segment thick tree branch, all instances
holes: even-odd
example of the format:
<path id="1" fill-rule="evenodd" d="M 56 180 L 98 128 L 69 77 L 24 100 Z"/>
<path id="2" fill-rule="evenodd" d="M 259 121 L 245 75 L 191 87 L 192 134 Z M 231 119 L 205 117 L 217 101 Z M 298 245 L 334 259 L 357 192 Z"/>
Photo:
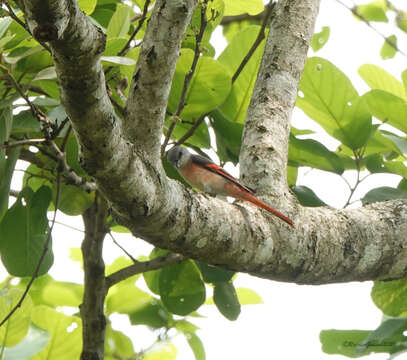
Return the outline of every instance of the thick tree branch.
<path id="1" fill-rule="evenodd" d="M 160 147 L 163 125 L 172 80 L 182 40 L 197 0 L 184 0 L 180 1 L 158 0 L 153 10 L 143 42 L 131 85 L 127 107 L 127 116 L 124 131 L 128 139 L 138 144 L 141 149 L 150 155 L 150 161 L 157 166 L 161 160 L 157 151 Z"/>

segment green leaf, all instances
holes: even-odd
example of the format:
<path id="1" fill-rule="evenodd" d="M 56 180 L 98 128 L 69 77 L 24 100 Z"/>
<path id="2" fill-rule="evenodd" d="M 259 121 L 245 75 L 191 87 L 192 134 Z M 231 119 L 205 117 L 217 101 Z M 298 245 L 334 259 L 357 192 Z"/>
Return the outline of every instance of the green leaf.
<path id="1" fill-rule="evenodd" d="M 150 302 L 144 306 L 135 311 L 130 314 L 130 321 L 132 325 L 146 325 L 152 328 L 157 329 L 164 327 L 169 327 L 169 323 L 173 321 L 172 315 L 168 311 L 163 305 L 161 301 L 155 299 Z"/>
<path id="2" fill-rule="evenodd" d="M 97 2 L 97 0 L 79 0 L 78 3 L 81 10 L 87 15 L 88 15 L 92 14 L 96 6 Z"/>
<path id="3" fill-rule="evenodd" d="M 9 26 L 12 22 L 12 18 L 10 17 L 1 17 L 0 20 L 0 37 L 4 37 L 3 36 L 7 30 Z"/>
<path id="4" fill-rule="evenodd" d="M 36 74 L 32 81 L 45 80 L 56 79 L 57 77 L 56 71 L 55 70 L 55 66 L 51 66 L 41 70 Z"/>
<path id="5" fill-rule="evenodd" d="M 220 160 L 225 162 L 230 161 L 236 165 L 239 161 L 239 156 L 241 144 L 242 135 L 243 131 L 243 124 L 235 122 L 230 121 L 225 117 L 220 109 L 215 109 L 211 114 L 213 120 L 211 124 L 216 136 L 217 152 Z"/>
<path id="6" fill-rule="evenodd" d="M 251 1 L 243 0 L 224 0 L 226 9 L 225 10 L 225 16 L 234 16 L 246 13 L 250 15 L 255 15 L 259 13 L 264 10 L 264 6 L 262 0 L 249 0 Z"/>
<path id="7" fill-rule="evenodd" d="M 34 47 L 20 47 L 15 50 L 12 51 L 8 56 L 4 56 L 3 58 L 8 64 L 12 64 L 13 65 L 25 58 L 30 56 L 41 52 L 45 49 L 41 46 L 36 46 Z"/>
<path id="8" fill-rule="evenodd" d="M 128 39 L 124 38 L 109 38 L 106 43 L 106 47 L 104 52 L 104 56 L 116 56 L 123 48 L 126 44 Z"/>
<path id="9" fill-rule="evenodd" d="M 70 216 L 76 216 L 80 215 L 92 205 L 94 201 L 95 196 L 95 192 L 89 193 L 73 185 L 66 185 L 61 182 L 60 187 L 61 188 L 59 201 L 58 205 L 58 209 L 64 213 Z M 53 189 L 53 202 L 55 206 L 57 186 L 55 182 Z"/>
<path id="10" fill-rule="evenodd" d="M 335 153 L 330 151 L 323 145 L 317 141 L 312 139 L 298 139 L 294 136 L 290 136 L 289 156 L 288 154 L 290 165 L 301 166 L 307 166 L 333 172 L 338 174 L 342 174 L 344 170 L 343 164 L 340 158 Z"/>
<path id="11" fill-rule="evenodd" d="M 294 192 L 302 206 L 311 207 L 327 206 L 327 204 L 325 203 L 320 199 L 318 197 L 314 192 L 313 190 L 305 186 L 294 186 L 290 188 Z"/>
<path id="12" fill-rule="evenodd" d="M 317 33 L 315 33 L 311 42 L 311 47 L 315 53 L 316 52 L 319 51 L 327 42 L 329 38 L 330 34 L 330 27 L 326 26 L 322 27 L 322 28 L 321 32 Z"/>
<path id="13" fill-rule="evenodd" d="M 231 280 L 235 273 L 235 272 L 230 270 L 224 269 L 223 268 L 212 265 L 207 264 L 199 261 L 195 261 L 195 263 L 198 267 L 201 272 L 203 280 L 208 283 L 213 283 L 227 281 Z"/>
<path id="14" fill-rule="evenodd" d="M 30 296 L 28 295 L 24 300 L 24 301 L 18 309 L 8 321 L 5 325 L 0 328 L 0 344 L 6 346 L 11 347 L 19 343 L 26 335 L 29 329 L 31 313 L 33 306 Z M 23 294 L 23 290 L 13 288 L 8 290 L 2 290 L 0 293 L 0 318 L 4 319 L 16 305 L 20 300 Z"/>
<path id="15" fill-rule="evenodd" d="M 297 181 L 298 173 L 298 167 L 296 166 L 287 165 L 287 182 L 289 187 L 295 186 Z"/>
<path id="16" fill-rule="evenodd" d="M 388 22 L 388 19 L 386 15 L 387 6 L 385 0 L 376 0 L 367 4 L 356 6 L 356 7 L 355 11 L 364 19 L 368 21 L 381 22 Z"/>
<path id="17" fill-rule="evenodd" d="M 10 148 L 8 152 L 7 157 L 8 158 L 2 157 L 4 153 L 2 149 L 0 149 L 0 222 L 8 208 L 8 204 L 10 187 L 16 163 L 19 157 L 20 151 L 20 147 Z"/>
<path id="18" fill-rule="evenodd" d="M 247 288 L 241 287 L 240 287 L 236 289 L 237 296 L 240 304 L 243 305 L 252 305 L 261 304 L 264 302 L 263 301 L 260 295 L 253 290 Z"/>
<path id="19" fill-rule="evenodd" d="M 403 332 L 407 329 L 407 318 L 402 318 L 400 319 L 388 319 L 383 322 L 376 330 L 372 331 L 369 335 L 357 348 L 357 352 L 356 353 L 361 355 L 365 353 L 372 346 L 376 347 L 380 346 L 387 347 L 387 351 L 377 351 L 380 352 L 387 352 L 392 353 L 394 352 L 392 348 L 396 348 L 397 345 L 402 342 L 407 340 L 407 336 L 403 336 Z"/>
<path id="20" fill-rule="evenodd" d="M 44 360 L 51 359 L 66 360 L 79 359 L 82 347 L 82 324 L 80 318 L 73 316 L 68 316 L 64 314 L 46 306 L 37 306 L 33 308 L 32 317 L 32 322 L 38 327 L 47 331 L 51 334 L 51 339 L 48 344 L 43 350 L 29 360 Z"/>
<path id="21" fill-rule="evenodd" d="M 397 37 L 394 35 L 390 35 L 392 36 L 387 37 L 384 42 L 382 47 L 380 53 L 381 58 L 384 60 L 390 59 L 394 57 L 397 51 Z"/>
<path id="22" fill-rule="evenodd" d="M 379 66 L 371 64 L 365 64 L 358 68 L 358 73 L 366 83 L 371 89 L 383 90 L 402 99 L 407 99 L 406 91 L 402 83 L 393 76 Z"/>
<path id="23" fill-rule="evenodd" d="M 322 352 L 329 354 L 338 354 L 353 358 L 360 356 L 361 355 L 356 355 L 356 350 L 359 344 L 363 343 L 363 342 L 370 333 L 370 330 L 323 330 L 320 334 L 320 340 L 322 344 Z M 369 347 L 363 355 L 366 355 L 373 351 L 378 352 L 384 352 L 389 349 L 387 345 L 382 347 Z"/>
<path id="24" fill-rule="evenodd" d="M 49 187 L 43 186 L 37 191 L 33 195 L 31 189 L 26 188 L 23 192 L 27 204 L 23 206 L 21 194 L 15 203 L 6 213 L 0 225 L 0 245 L 1 257 L 4 265 L 11 275 L 22 277 L 32 275 L 39 262 L 45 243 L 47 242 L 49 229 L 47 215 L 47 211 L 51 198 L 51 191 Z M 49 246 L 39 271 L 39 275 L 45 274 L 49 269 L 53 262 L 53 254 Z"/>
<path id="25" fill-rule="evenodd" d="M 158 347 L 154 347 L 153 350 L 147 351 L 143 357 L 143 360 L 176 360 L 178 351 L 174 344 L 168 343 L 166 343 Z"/>
<path id="26" fill-rule="evenodd" d="M 223 114 L 228 120 L 236 122 L 243 123 L 257 76 L 258 71 L 265 42 L 263 40 L 254 53 L 232 86 L 231 91 L 226 101 L 219 107 Z M 253 44 L 260 30 L 260 26 L 248 26 L 234 36 L 231 42 L 222 53 L 217 60 L 224 65 L 228 70 L 231 77 L 238 68 L 242 61 Z"/>
<path id="27" fill-rule="evenodd" d="M 228 319 L 232 321 L 236 320 L 240 314 L 241 308 L 237 294 L 232 282 L 220 282 L 215 284 L 214 291 L 213 299 L 215 304 L 220 312 Z"/>
<path id="28" fill-rule="evenodd" d="M 28 332 L 22 341 L 13 347 L 9 347 L 5 348 L 4 355 L 4 359 L 11 360 L 15 360 L 30 359 L 47 345 L 50 339 L 50 334 L 46 331 L 41 329 L 34 325 L 30 325 Z"/>
<path id="29" fill-rule="evenodd" d="M 231 280 L 235 272 L 230 270 L 227 270 L 217 266 L 206 264 L 202 262 L 195 260 L 195 263 L 198 267 L 201 272 L 203 280 L 204 281 L 208 283 L 214 283 L 223 281 L 227 281 Z"/>
<path id="30" fill-rule="evenodd" d="M 106 334 L 105 349 L 107 346 L 108 350 L 104 352 L 107 354 L 109 353 L 113 354 L 117 357 L 118 356 L 121 358 L 131 358 L 134 354 L 134 347 L 130 338 L 123 333 L 123 332 L 112 329 L 109 325 L 106 330 Z"/>
<path id="31" fill-rule="evenodd" d="M 384 187 L 379 187 L 371 190 L 365 194 L 365 195 L 361 200 L 363 204 L 364 205 L 376 202 L 391 200 L 402 199 L 407 199 L 407 192 L 396 188 L 394 188 L 383 186 Z"/>
<path id="32" fill-rule="evenodd" d="M 51 281 L 44 287 L 42 295 L 46 300 L 47 304 L 51 305 L 55 307 L 60 306 L 65 306 L 78 307 L 82 303 L 83 293 L 83 285 L 69 282 L 57 281 Z"/>
<path id="33" fill-rule="evenodd" d="M 317 57 L 313 57 L 308 59 L 301 79 L 297 101 L 297 106 L 306 114 L 324 128 L 327 133 L 340 141 L 351 149 L 357 149 L 363 147 L 366 143 L 370 136 L 372 127 L 370 114 L 363 98 L 360 98 L 349 79 L 338 68 L 328 61 Z"/>
<path id="34" fill-rule="evenodd" d="M 146 284 L 150 290 L 152 292 L 160 296 L 159 281 L 161 270 L 161 269 L 158 270 L 155 270 L 151 271 L 143 272 L 143 277 Z M 168 251 L 162 249 L 156 248 L 154 248 L 150 254 L 149 257 L 150 261 L 151 260 L 157 257 L 164 255 L 168 253 Z"/>
<path id="35" fill-rule="evenodd" d="M 407 33 L 407 12 L 400 9 L 399 8 L 397 12 L 396 21 L 397 27 L 406 33 Z"/>
<path id="36" fill-rule="evenodd" d="M 185 120 L 197 119 L 202 115 L 214 109 L 223 103 L 229 94 L 231 87 L 231 78 L 225 66 L 216 60 L 209 57 L 204 56 L 199 58 L 197 65 L 186 95 L 185 102 L 185 106 L 180 115 L 181 118 Z M 181 49 L 181 55 L 178 60 L 172 85 L 168 104 L 169 112 L 175 113 L 180 99 L 186 74 L 189 72 L 194 56 L 194 52 L 189 49 Z"/>
<path id="37" fill-rule="evenodd" d="M 101 59 L 103 61 L 112 64 L 128 66 L 132 66 L 136 64 L 136 62 L 132 59 L 127 57 L 119 56 L 102 56 Z"/>
<path id="38" fill-rule="evenodd" d="M 168 310 L 177 315 L 187 315 L 200 307 L 205 302 L 205 286 L 200 276 L 200 273 L 196 265 L 189 259 L 178 264 L 168 266 L 162 269 L 159 280 L 159 288 L 162 302 Z"/>
<path id="39" fill-rule="evenodd" d="M 31 133 L 36 133 L 40 132 L 40 125 L 38 119 L 34 118 L 31 111 L 27 110 L 25 110 L 20 112 L 16 115 L 14 115 L 13 123 L 12 132 L 13 135 L 17 135 Z"/>
<path id="40" fill-rule="evenodd" d="M 401 137 L 393 133 L 386 131 L 381 131 L 381 134 L 386 138 L 391 140 L 397 148 L 398 149 L 400 154 L 407 158 L 407 139 Z"/>
<path id="41" fill-rule="evenodd" d="M 406 133 L 407 133 L 407 122 L 403 120 L 407 118 L 407 102 L 401 98 L 390 93 L 386 91 L 380 90 L 372 90 L 363 95 L 366 101 L 366 103 L 371 114 L 378 119 Z"/>
<path id="42" fill-rule="evenodd" d="M 377 307 L 387 315 L 396 317 L 400 316 L 404 316 L 407 312 L 407 279 L 399 279 L 401 280 L 385 281 L 375 281 L 371 292 L 371 296 L 373 301 Z"/>
<path id="43" fill-rule="evenodd" d="M 134 285 L 134 283 L 120 283 L 111 289 L 106 299 L 106 312 L 109 314 L 116 312 L 124 314 L 128 314 L 133 313 L 139 310 L 149 304 L 153 301 L 155 301 L 153 297 L 147 293 L 143 291 Z"/>
<path id="44" fill-rule="evenodd" d="M 190 334 L 186 334 L 186 338 L 189 345 L 194 354 L 195 359 L 198 360 L 204 360 L 206 359 L 206 355 L 204 347 L 202 342 L 200 338 L 194 333 L 188 333 Z"/>
<path id="45" fill-rule="evenodd" d="M 117 4 L 116 10 L 109 22 L 106 33 L 108 39 L 113 38 L 122 37 L 126 36 L 129 30 L 130 26 L 130 20 L 132 15 L 132 11 L 130 7 L 126 5 L 122 4 Z"/>

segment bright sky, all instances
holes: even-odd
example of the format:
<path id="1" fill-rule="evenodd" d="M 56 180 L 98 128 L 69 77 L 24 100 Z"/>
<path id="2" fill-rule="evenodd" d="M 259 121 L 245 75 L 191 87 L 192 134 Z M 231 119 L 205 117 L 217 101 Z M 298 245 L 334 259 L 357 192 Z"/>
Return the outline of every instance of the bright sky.
<path id="1" fill-rule="evenodd" d="M 256 291 L 263 297 L 264 305 L 243 306 L 241 315 L 237 321 L 231 322 L 222 317 L 214 306 L 205 306 L 198 311 L 208 318 L 190 320 L 202 328 L 198 334 L 203 341 L 208 360 L 226 359 L 243 360 L 254 358 L 258 360 L 267 360 L 275 358 L 281 360 L 304 359 L 335 360 L 346 359 L 341 356 L 332 356 L 322 353 L 318 333 L 323 329 L 375 329 L 381 321 L 381 312 L 375 307 L 370 299 L 371 282 L 328 285 L 320 286 L 302 286 L 259 279 L 241 273 L 234 284 L 238 287 L 246 287 Z M 364 24 L 353 19 L 347 10 L 334 0 L 322 0 L 321 9 L 316 28 L 317 33 L 324 26 L 331 26 L 331 37 L 326 46 L 316 54 L 331 61 L 349 76 L 360 93 L 366 92 L 367 88 L 357 74 L 358 66 L 367 63 L 373 63 L 382 66 L 399 78 L 406 59 L 399 55 L 393 60 L 381 61 L 379 54 L 382 39 Z M 82 233 L 56 224 L 53 237 L 54 241 L 55 263 L 50 272 L 55 279 L 82 282 L 82 274 L 77 265 L 67 259 L 70 247 L 79 247 L 82 240 Z M 328 204 L 335 207 L 342 207 L 349 190 L 338 176 L 314 170 L 310 172 L 300 170 L 299 184 L 309 186 Z M 128 236 L 116 236 L 126 249 L 136 256 L 149 253 L 151 246 Z M 374 175 L 366 182 L 361 192 L 354 196 L 359 197 L 372 187 L 387 185 L 395 186 L 400 178 L 395 176 Z M 130 333 L 137 349 L 145 346 L 157 336 L 140 326 L 131 328 Z M 317 125 L 307 120 L 300 110 L 296 109 L 293 115 L 293 125 L 299 128 L 311 128 L 323 133 Z M 174 341 L 180 349 L 178 359 L 183 360 L 194 359 L 183 337 L 177 337 Z M 108 264 L 117 256 L 122 255 L 121 251 L 107 238 L 105 244 L 105 259 Z M 82 229 L 81 219 L 58 214 L 57 221 Z M 324 136 L 318 139 L 333 150 L 337 144 Z M 378 359 L 387 359 L 387 354 L 364 357 L 369 360 Z M 126 322 L 119 316 L 115 325 L 121 326 Z M 393 0 L 394 4 L 399 7 L 403 6 L 403 0 Z M 12 188 L 18 189 L 20 180 L 16 178 Z M 407 51 L 407 43 L 400 43 L 401 48 Z M 222 47 L 223 42 L 220 38 L 216 48 Z M 351 7 L 353 1 L 346 1 Z"/>

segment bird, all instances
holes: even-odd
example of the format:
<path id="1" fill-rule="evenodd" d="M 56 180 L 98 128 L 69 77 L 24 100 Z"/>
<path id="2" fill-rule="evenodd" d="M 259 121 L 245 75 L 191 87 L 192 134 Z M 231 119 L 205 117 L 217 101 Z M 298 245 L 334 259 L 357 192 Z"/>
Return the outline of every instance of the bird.
<path id="1" fill-rule="evenodd" d="M 278 217 L 293 228 L 295 228 L 294 222 L 291 219 L 254 196 L 254 191 L 248 187 L 242 184 L 225 170 L 209 159 L 199 155 L 192 154 L 184 147 L 177 145 L 170 149 L 167 154 L 167 159 L 177 170 L 187 183 L 194 187 L 211 195 L 217 195 L 228 196 L 240 200 L 246 201 L 266 210 Z"/>

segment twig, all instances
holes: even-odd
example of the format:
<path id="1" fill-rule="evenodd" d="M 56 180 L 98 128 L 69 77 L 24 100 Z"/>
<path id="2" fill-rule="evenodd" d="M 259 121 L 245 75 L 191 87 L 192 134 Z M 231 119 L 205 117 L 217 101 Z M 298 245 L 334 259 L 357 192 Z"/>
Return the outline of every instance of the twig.
<path id="1" fill-rule="evenodd" d="M 235 82 L 250 59 L 254 53 L 265 36 L 265 29 L 270 18 L 274 7 L 275 3 L 271 2 L 266 6 L 266 10 L 262 16 L 263 20 L 261 27 L 257 36 L 253 44 L 244 58 L 237 69 L 232 77 L 232 84 Z M 197 128 L 201 125 L 204 120 L 211 112 L 208 112 L 200 117 L 194 124 L 179 140 L 175 142 L 175 145 L 180 145 L 182 144 L 193 135 Z"/>
<path id="2" fill-rule="evenodd" d="M 97 188 L 95 183 L 89 182 L 84 178 L 76 174 L 75 172 L 69 165 L 66 158 L 65 153 L 62 152 L 55 143 L 55 142 L 49 139 L 48 143 L 54 151 L 56 153 L 57 161 L 62 168 L 65 177 L 71 181 L 75 185 L 83 189 L 88 192 L 95 191 Z"/>
<path id="3" fill-rule="evenodd" d="M 29 139 L 19 140 L 12 142 L 5 142 L 2 144 L 0 144 L 0 149 L 5 148 L 9 149 L 10 148 L 28 145 L 35 145 L 43 143 L 47 141 L 48 140 L 43 138 L 41 139 Z"/>
<path id="4" fill-rule="evenodd" d="M 143 10 L 142 14 L 139 14 L 139 15 L 136 20 L 139 19 L 137 26 L 128 40 L 122 49 L 118 52 L 117 56 L 122 56 L 126 54 L 130 47 L 131 42 L 132 42 L 140 30 L 143 25 L 143 24 L 147 17 L 148 9 L 151 0 L 146 0 Z M 113 66 L 109 66 L 105 71 L 105 76 L 112 70 Z M 122 111 L 120 115 L 123 115 Z M 132 20 L 133 21 L 134 17 Z"/>
<path id="5" fill-rule="evenodd" d="M 198 33 L 195 37 L 195 42 L 194 57 L 190 69 L 186 75 L 184 81 L 183 87 L 177 109 L 173 116 L 175 120 L 178 118 L 182 111 L 185 105 L 185 99 L 188 88 L 191 80 L 195 72 L 197 63 L 199 59 L 201 42 L 204 34 L 205 29 L 208 23 L 206 16 L 207 1 L 202 4 L 201 11 L 200 24 L 200 28 Z M 176 125 L 177 121 L 172 121 L 166 134 L 165 139 L 161 147 L 161 156 L 163 156 L 167 145 Z"/>
<path id="6" fill-rule="evenodd" d="M 140 30 L 147 17 L 148 9 L 151 0 L 146 0 L 144 6 L 143 11 L 140 18 L 136 28 L 123 48 L 118 54 L 118 56 L 122 56 L 127 52 L 130 47 L 130 45 L 133 40 L 136 36 Z"/>
<path id="7" fill-rule="evenodd" d="M 110 230 L 108 233 L 115 245 L 119 247 L 134 263 L 138 263 L 138 261 L 125 249 L 119 244 L 113 236 Z"/>
<path id="8" fill-rule="evenodd" d="M 33 35 L 28 27 L 24 22 L 20 20 L 16 14 L 14 12 L 12 8 L 8 3 L 7 1 L 2 1 L 5 5 L 7 8 L 9 16 L 21 26 L 32 36 L 34 36 Z M 50 54 L 51 52 L 51 50 L 49 46 L 45 43 L 37 39 L 36 39 Z"/>
<path id="9" fill-rule="evenodd" d="M 119 282 L 137 274 L 145 272 L 162 268 L 165 266 L 175 264 L 181 262 L 186 258 L 183 255 L 174 253 L 170 253 L 165 255 L 158 257 L 152 260 L 148 261 L 141 262 L 137 261 L 134 264 L 117 271 L 106 277 L 106 288 L 108 289 L 115 284 Z"/>
<path id="10" fill-rule="evenodd" d="M 347 9 L 355 16 L 360 20 L 363 22 L 377 34 L 383 38 L 387 44 L 394 48 L 394 49 L 402 55 L 406 57 L 407 57 L 407 54 L 398 48 L 397 44 L 396 44 L 391 40 L 374 27 L 371 24 L 364 16 L 359 13 L 356 7 L 351 8 L 340 0 L 334 0 L 337 2 L 341 5 Z"/>
<path id="11" fill-rule="evenodd" d="M 26 297 L 33 283 L 38 276 L 41 266 L 45 258 L 47 251 L 48 251 L 52 233 L 56 218 L 57 210 L 59 203 L 61 187 L 61 174 L 62 173 L 58 172 L 57 177 L 56 188 L 56 192 L 55 209 L 53 217 L 46 241 L 44 244 L 41 255 L 38 262 L 33 274 L 24 291 L 18 302 L 0 323 L 0 327 L 10 319 L 10 318 L 17 310 L 21 305 Z"/>
<path id="12" fill-rule="evenodd" d="M 267 9 L 263 19 L 263 21 L 257 37 L 254 42 L 250 49 L 233 75 L 232 78 L 232 84 L 234 83 L 248 62 L 262 41 L 265 37 L 265 29 L 267 25 L 269 18 L 270 18 L 275 5 L 276 4 L 271 1 L 270 2 L 267 6 Z"/>

